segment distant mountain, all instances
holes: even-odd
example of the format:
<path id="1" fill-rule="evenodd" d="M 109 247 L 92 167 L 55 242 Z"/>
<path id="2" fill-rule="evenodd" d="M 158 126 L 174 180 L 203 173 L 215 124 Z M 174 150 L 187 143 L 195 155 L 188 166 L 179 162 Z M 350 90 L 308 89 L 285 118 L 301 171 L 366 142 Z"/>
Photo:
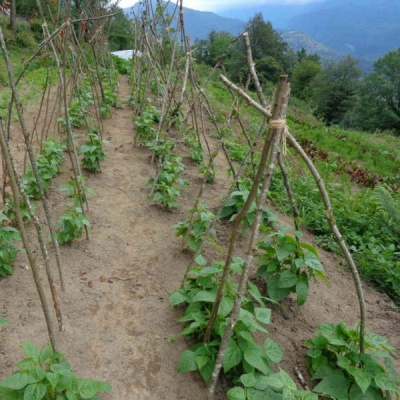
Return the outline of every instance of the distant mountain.
<path id="1" fill-rule="evenodd" d="M 338 60 L 345 55 L 336 51 L 314 40 L 308 35 L 306 33 L 292 30 L 283 30 L 279 31 L 284 41 L 288 43 L 290 47 L 297 51 L 301 50 L 303 48 L 310 54 L 316 53 L 323 59 L 329 59 Z"/>
<path id="2" fill-rule="evenodd" d="M 185 29 L 186 35 L 191 35 L 191 43 L 194 43 L 195 39 L 207 39 L 209 34 L 212 30 L 219 31 L 225 31 L 235 35 L 239 34 L 245 28 L 245 22 L 241 20 L 232 18 L 227 18 L 216 14 L 212 12 L 206 12 L 194 10 L 183 6 L 184 14 Z M 137 3 L 132 7 L 123 9 L 125 14 L 130 18 L 133 12 L 138 15 L 139 7 L 139 3 Z M 168 3 L 166 11 L 172 15 L 174 14 L 175 4 L 171 2 Z"/>
<path id="3" fill-rule="evenodd" d="M 225 17 L 236 18 L 243 20 L 247 22 L 256 14 L 261 12 L 265 21 L 270 21 L 273 25 L 275 29 L 286 29 L 289 22 L 295 17 L 302 14 L 313 11 L 320 3 L 317 0 L 317 3 L 303 4 L 278 4 L 260 5 L 254 6 L 248 3 L 251 2 L 243 2 L 243 6 L 239 8 L 231 8 L 219 12 L 217 14 Z"/>
<path id="4" fill-rule="evenodd" d="M 311 11 L 293 16 L 288 23 L 287 28 L 304 32 L 308 34 L 315 40 L 341 53 L 350 54 L 357 58 L 362 58 L 370 61 L 375 60 L 390 51 L 400 47 L 400 0 L 327 0 L 319 4 Z"/>
<path id="5" fill-rule="evenodd" d="M 239 34 L 244 28 L 246 24 L 243 20 L 224 17 L 211 12 L 203 12 L 184 7 L 185 28 L 186 34 L 191 36 L 191 42 L 194 43 L 195 39 L 207 39 L 209 34 L 212 30 L 221 31 L 225 31 L 235 35 Z M 293 31 L 286 31 L 278 30 L 286 42 L 297 51 L 304 47 L 310 53 L 316 53 L 323 58 L 331 58 L 336 59 L 340 58 L 341 54 L 317 42 L 305 33 Z M 292 15 L 289 11 L 293 8 L 299 12 L 300 9 L 304 9 L 305 6 L 287 7 L 273 6 L 275 7 L 265 7 L 262 9 L 275 10 L 277 13 L 282 7 L 288 12 L 287 16 Z M 138 2 L 134 7 L 124 9 L 125 14 L 131 19 L 133 13 L 137 16 L 140 10 Z M 167 12 L 173 15 L 176 6 L 172 3 L 167 4 Z M 257 9 L 253 8 L 246 8 L 247 12 L 252 11 Z M 312 9 L 310 6 L 305 9 Z M 253 17 L 255 13 L 248 18 Z M 266 21 L 267 19 L 264 15 Z"/>

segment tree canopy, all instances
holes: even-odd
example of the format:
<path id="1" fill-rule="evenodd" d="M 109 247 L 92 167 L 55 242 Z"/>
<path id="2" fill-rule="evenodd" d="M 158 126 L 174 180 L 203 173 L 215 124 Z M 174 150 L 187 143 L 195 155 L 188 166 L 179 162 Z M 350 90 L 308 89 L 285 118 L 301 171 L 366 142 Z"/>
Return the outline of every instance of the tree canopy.
<path id="1" fill-rule="evenodd" d="M 400 47 L 399 49 L 388 53 L 375 62 L 373 72 L 367 76 L 360 86 L 358 92 L 357 101 L 353 111 L 346 117 L 346 124 L 354 127 L 372 131 L 379 130 L 392 130 L 400 135 Z"/>

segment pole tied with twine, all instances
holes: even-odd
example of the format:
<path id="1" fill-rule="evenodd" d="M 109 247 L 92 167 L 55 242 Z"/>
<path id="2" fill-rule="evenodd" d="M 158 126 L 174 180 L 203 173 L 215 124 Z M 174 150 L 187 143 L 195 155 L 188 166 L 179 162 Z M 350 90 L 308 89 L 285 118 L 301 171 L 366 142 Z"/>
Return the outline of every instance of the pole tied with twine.
<path id="1" fill-rule="evenodd" d="M 282 155 L 286 157 L 287 151 L 286 138 L 286 134 L 288 131 L 288 127 L 286 123 L 286 119 L 278 119 L 274 120 L 270 120 L 269 124 L 269 128 L 272 129 L 282 129 L 283 131 L 281 140 L 282 146 Z"/>

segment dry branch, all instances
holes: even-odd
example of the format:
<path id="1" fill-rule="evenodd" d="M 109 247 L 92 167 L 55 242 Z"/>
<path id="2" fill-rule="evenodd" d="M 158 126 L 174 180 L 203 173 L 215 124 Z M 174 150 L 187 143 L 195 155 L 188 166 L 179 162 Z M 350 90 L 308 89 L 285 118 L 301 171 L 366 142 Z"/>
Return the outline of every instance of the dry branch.
<path id="1" fill-rule="evenodd" d="M 364 338 L 366 330 L 366 309 L 364 295 L 361 280 L 356 266 L 349 250 L 348 249 L 343 237 L 338 228 L 335 221 L 329 197 L 322 179 L 313 163 L 291 133 L 286 131 L 286 135 L 289 142 L 296 150 L 300 155 L 306 164 L 314 178 L 321 194 L 325 209 L 325 214 L 331 229 L 336 239 L 344 254 L 347 264 L 351 271 L 356 288 L 359 303 L 360 313 L 360 353 L 363 354 L 365 349 L 365 343 Z"/>
<path id="2" fill-rule="evenodd" d="M 225 264 L 225 268 L 228 272 L 231 263 L 237 234 L 241 221 L 247 213 L 249 207 L 257 195 L 261 178 L 264 175 L 264 179 L 260 197 L 257 202 L 257 208 L 255 220 L 252 229 L 250 242 L 248 247 L 247 254 L 240 280 L 235 302 L 228 325 L 225 331 L 224 336 L 221 342 L 214 369 L 209 385 L 209 397 L 213 398 L 216 385 L 229 339 L 238 319 L 243 296 L 244 296 L 247 286 L 248 277 L 251 269 L 256 248 L 265 200 L 271 183 L 273 173 L 279 150 L 279 143 L 285 128 L 284 124 L 279 125 L 272 122 L 285 119 L 290 89 L 287 83 L 287 76 L 282 76 L 279 81 L 275 103 L 270 124 L 269 134 L 266 139 L 258 171 L 247 200 L 243 208 L 236 217 L 230 242 L 230 246 Z M 225 282 L 221 282 L 218 293 L 222 297 L 225 286 Z M 214 322 L 210 317 L 210 322 L 207 328 L 208 332 Z M 213 310 L 218 310 L 219 302 L 217 307 L 218 294 Z M 265 165 L 267 168 L 264 174 Z"/>

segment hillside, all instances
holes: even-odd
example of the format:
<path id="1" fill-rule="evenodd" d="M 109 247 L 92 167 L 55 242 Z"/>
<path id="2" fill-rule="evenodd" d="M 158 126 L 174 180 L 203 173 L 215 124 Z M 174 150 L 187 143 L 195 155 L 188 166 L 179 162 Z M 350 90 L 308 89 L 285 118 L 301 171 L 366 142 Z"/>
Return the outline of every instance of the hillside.
<path id="1" fill-rule="evenodd" d="M 209 34 L 212 30 L 229 32 L 234 35 L 239 34 L 243 29 L 245 25 L 245 22 L 239 19 L 222 17 L 212 12 L 199 11 L 184 7 L 185 28 L 186 34 L 190 36 L 192 44 L 197 39 L 207 39 Z M 175 21 L 172 25 L 176 25 L 178 12 L 176 12 L 175 4 L 169 2 L 165 11 L 168 13 L 175 16 Z M 140 11 L 140 7 L 138 2 L 133 8 L 128 8 L 124 9 L 125 14 L 131 19 L 133 12 L 136 16 Z"/>
<path id="2" fill-rule="evenodd" d="M 353 55 L 357 58 L 364 58 L 368 60 L 375 60 L 391 50 L 399 48 L 400 26 L 398 22 L 400 17 L 400 3 L 396 0 L 338 0 L 328 0 L 319 5 L 315 10 L 299 14 L 291 18 L 287 25 L 288 28 L 305 32 L 315 40 L 339 52 Z"/>

